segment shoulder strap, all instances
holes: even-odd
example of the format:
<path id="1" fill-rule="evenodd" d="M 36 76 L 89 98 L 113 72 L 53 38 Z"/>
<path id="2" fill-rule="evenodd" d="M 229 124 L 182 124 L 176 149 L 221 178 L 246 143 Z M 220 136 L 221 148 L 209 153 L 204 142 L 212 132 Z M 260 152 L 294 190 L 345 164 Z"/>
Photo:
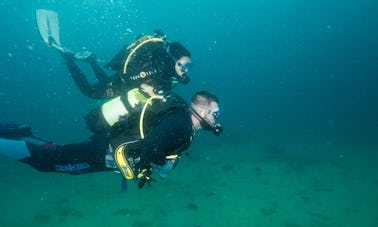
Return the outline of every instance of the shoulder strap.
<path id="1" fill-rule="evenodd" d="M 140 135 L 143 140 L 144 136 L 144 129 L 143 125 L 144 121 L 144 116 L 147 109 L 148 108 L 150 113 L 152 113 L 155 117 L 168 112 L 169 111 L 176 108 L 180 108 L 187 109 L 189 112 L 188 106 L 185 101 L 180 97 L 177 95 L 173 93 L 172 93 L 168 95 L 164 97 L 165 96 L 154 96 L 152 97 L 145 103 L 141 113 L 139 124 Z"/>

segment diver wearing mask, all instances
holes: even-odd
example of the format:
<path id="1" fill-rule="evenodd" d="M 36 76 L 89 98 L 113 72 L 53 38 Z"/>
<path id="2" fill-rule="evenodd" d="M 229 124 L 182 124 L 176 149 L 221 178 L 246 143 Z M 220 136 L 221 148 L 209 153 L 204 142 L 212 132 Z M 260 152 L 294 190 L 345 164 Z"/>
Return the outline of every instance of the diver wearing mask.
<path id="1" fill-rule="evenodd" d="M 137 181 L 140 188 L 146 183 L 150 183 L 153 168 L 158 172 L 159 176 L 164 178 L 177 164 L 183 151 L 189 148 L 195 132 L 200 129 L 211 131 L 217 136 L 221 134 L 223 130 L 221 125 L 216 121 L 220 114 L 217 97 L 206 91 L 200 91 L 193 96 L 190 105 L 173 93 L 160 97 L 152 98 L 146 102 L 145 107 L 135 119 L 134 123 L 130 123 L 130 119 L 125 122 L 120 121 L 113 127 L 110 136 L 110 150 L 117 167 L 125 179 Z M 134 129 L 139 125 L 139 130 Z"/>
<path id="2" fill-rule="evenodd" d="M 162 30 L 155 30 L 154 35 L 146 35 L 138 37 L 133 43 L 122 48 L 105 67 L 110 70 L 116 71 L 115 75 L 108 77 L 98 65 L 95 56 L 88 52 L 74 54 L 68 51 L 64 47 L 59 49 L 66 62 L 68 68 L 72 77 L 84 95 L 92 98 L 103 99 L 101 98 L 111 99 L 99 107 L 91 111 L 86 117 L 87 126 L 92 132 L 99 133 L 107 131 L 116 123 L 121 119 L 127 118 L 130 113 L 134 111 L 138 111 L 148 98 L 156 94 L 161 95 L 170 92 L 175 85 L 180 83 L 185 84 L 189 83 L 190 79 L 187 74 L 192 65 L 190 52 L 184 46 L 178 42 L 169 42 Z M 98 83 L 91 86 L 86 77 L 76 64 L 75 59 L 83 60 L 89 63 L 97 77 Z"/>
<path id="3" fill-rule="evenodd" d="M 64 48 L 55 48 L 60 52 L 64 59 L 71 76 L 84 95 L 97 99 L 106 99 L 115 98 L 126 93 L 130 90 L 136 88 L 141 88 L 142 83 L 153 87 L 155 93 L 162 93 L 169 92 L 177 83 L 187 84 L 190 80 L 187 74 L 192 65 L 190 52 L 183 45 L 178 42 L 169 42 L 161 30 L 156 30 L 154 35 L 145 35 L 137 37 L 133 43 L 129 45 L 125 45 L 113 58 L 110 62 L 105 65 L 105 68 L 117 72 L 113 75 L 109 77 L 98 64 L 95 55 L 87 51 L 80 52 L 75 54 Z M 96 84 L 90 84 L 87 78 L 76 63 L 76 60 L 81 60 L 89 63 L 98 81 Z"/>
<path id="4" fill-rule="evenodd" d="M 218 136 L 222 131 L 220 125 L 215 122 L 220 115 L 217 97 L 206 91 L 200 91 L 194 95 L 189 105 L 181 98 L 173 93 L 163 96 L 151 97 L 145 105 L 140 113 L 134 113 L 136 117 L 123 122 L 119 122 L 113 127 L 108 138 L 96 135 L 80 143 L 59 145 L 42 140 L 31 133 L 30 128 L 11 124 L 0 124 L 0 154 L 28 164 L 40 171 L 57 172 L 77 174 L 105 171 L 119 171 L 125 179 L 135 181 L 139 188 L 152 182 L 152 173 L 164 179 L 177 165 L 183 152 L 188 149 L 196 131 L 202 128 L 213 131 Z"/>

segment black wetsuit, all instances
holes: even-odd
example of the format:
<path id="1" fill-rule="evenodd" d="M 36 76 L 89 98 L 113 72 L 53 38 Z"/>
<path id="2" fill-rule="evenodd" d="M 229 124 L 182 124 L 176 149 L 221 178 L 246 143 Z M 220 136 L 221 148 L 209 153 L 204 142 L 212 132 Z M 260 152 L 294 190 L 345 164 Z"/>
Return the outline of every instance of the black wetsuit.
<path id="1" fill-rule="evenodd" d="M 175 69 L 175 62 L 165 49 L 163 43 L 156 43 L 152 42 L 144 45 L 139 49 L 137 54 L 131 59 L 128 65 L 126 74 L 123 74 L 123 65 L 129 53 L 126 50 L 126 45 L 105 67 L 117 72 L 112 76 L 107 76 L 100 66 L 98 65 L 94 56 L 89 57 L 88 61 L 98 81 L 98 83 L 91 85 L 81 69 L 76 65 L 75 60 L 72 54 L 63 54 L 66 63 L 71 76 L 84 95 L 95 99 L 114 98 L 125 93 L 125 91 L 138 87 L 143 83 L 153 86 L 156 90 L 169 91 L 172 85 L 172 77 L 177 76 Z"/>
<path id="2" fill-rule="evenodd" d="M 48 172 L 52 171 L 69 173 L 74 174 L 113 170 L 109 168 L 106 168 L 105 161 L 105 157 L 107 150 L 107 140 L 103 137 L 93 137 L 88 140 L 80 143 L 61 145 L 56 145 L 47 143 L 45 144 L 36 144 L 32 142 L 26 142 L 29 152 L 31 156 L 20 160 L 20 161 L 28 164 L 40 171 Z"/>
<path id="3" fill-rule="evenodd" d="M 93 136 L 88 140 L 81 143 L 60 146 L 45 142 L 41 143 L 30 142 L 26 142 L 28 150 L 31 156 L 20 160 L 28 164 L 41 171 L 50 171 L 63 172 L 75 174 L 111 170 L 105 166 L 105 156 L 108 148 L 109 140 L 112 143 L 121 143 L 131 136 L 129 129 L 135 125 L 129 122 L 128 126 L 122 127 L 118 132 L 113 132 L 110 138 L 100 135 Z M 141 158 L 143 165 L 147 166 L 153 163 L 157 165 L 165 165 L 165 155 L 180 154 L 189 147 L 193 135 L 192 122 L 190 118 L 190 113 L 185 105 L 180 105 L 171 107 L 157 114 L 146 113 L 146 132 L 145 137 L 133 146 L 133 152 L 138 154 Z M 8 137 L 9 133 L 0 133 L 0 137 L 11 139 L 21 139 L 16 137 L 14 132 L 12 138 Z M 31 135 L 26 135 L 23 133 L 21 137 L 27 137 L 36 138 Z M 138 130 L 134 129 L 134 136 L 139 134 Z"/>

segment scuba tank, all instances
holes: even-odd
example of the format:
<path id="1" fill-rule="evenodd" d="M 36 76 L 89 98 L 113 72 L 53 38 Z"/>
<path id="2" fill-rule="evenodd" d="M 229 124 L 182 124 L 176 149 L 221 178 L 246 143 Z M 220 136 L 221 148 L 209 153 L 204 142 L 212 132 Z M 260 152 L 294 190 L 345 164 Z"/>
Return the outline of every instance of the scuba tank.
<path id="1" fill-rule="evenodd" d="M 141 109 L 148 99 L 149 95 L 137 88 L 135 88 L 126 93 L 111 100 L 105 103 L 99 107 L 93 110 L 87 115 L 85 117 L 88 129 L 95 133 L 97 133 L 109 131 L 112 126 L 121 120 L 126 119 L 131 113 Z"/>
<path id="2" fill-rule="evenodd" d="M 162 38 L 154 36 L 148 35 L 144 35 L 135 39 L 135 41 L 129 45 L 124 46 L 105 66 L 107 69 L 119 72 L 122 72 L 122 74 L 126 74 L 131 61 L 139 55 L 149 49 L 148 53 L 150 53 L 152 48 L 158 48 L 166 45 L 166 40 Z"/>
<path id="3" fill-rule="evenodd" d="M 107 132 L 115 124 L 121 120 L 127 119 L 131 112 L 135 112 L 134 109 L 142 108 L 143 105 L 149 97 L 148 93 L 141 92 L 137 87 L 105 103 L 101 106 L 93 110 L 85 117 L 88 129 L 95 133 Z M 138 38 L 131 44 L 121 50 L 105 67 L 111 70 L 119 71 L 121 80 L 136 83 L 142 83 L 148 79 L 150 72 L 142 72 L 130 79 L 126 77 L 127 69 L 133 72 L 134 66 L 129 62 L 134 61 L 139 61 L 137 57 L 141 58 L 141 57 L 157 48 L 161 48 L 166 43 L 162 38 L 146 35 Z"/>
<path id="4" fill-rule="evenodd" d="M 109 131 L 111 127 L 119 121 L 127 118 L 134 109 L 137 109 L 145 103 L 150 96 L 146 93 L 142 92 L 137 88 L 135 88 L 122 95 L 119 96 L 105 103 L 101 106 L 93 110 L 85 117 L 88 129 L 96 133 Z M 150 53 L 153 49 L 164 46 L 165 41 L 161 38 L 145 35 L 147 36 L 142 36 L 137 39 L 131 44 L 119 52 L 105 67 L 112 70 L 118 71 L 125 82 L 129 78 L 125 78 L 128 67 L 132 71 L 133 67 L 129 64 L 132 60 L 136 60 L 136 56 L 142 57 L 144 53 Z M 140 72 L 136 77 L 131 80 L 145 81 L 149 72 Z"/>

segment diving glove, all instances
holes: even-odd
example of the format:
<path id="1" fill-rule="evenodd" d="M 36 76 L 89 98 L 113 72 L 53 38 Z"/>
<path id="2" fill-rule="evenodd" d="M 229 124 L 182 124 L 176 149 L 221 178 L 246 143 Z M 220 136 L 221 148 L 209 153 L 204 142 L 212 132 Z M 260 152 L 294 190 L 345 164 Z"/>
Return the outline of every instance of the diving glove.
<path id="1" fill-rule="evenodd" d="M 137 178 L 138 184 L 138 189 L 140 189 L 144 187 L 147 182 L 148 186 L 151 186 L 151 183 L 156 181 L 151 177 L 152 171 L 151 173 L 151 168 L 147 169 L 143 169 L 138 175 L 138 180 Z"/>
<path id="2" fill-rule="evenodd" d="M 155 168 L 158 174 L 159 174 L 160 178 L 166 178 L 171 171 L 174 167 L 175 166 L 174 161 L 170 160 L 167 160 L 166 164 L 161 166 L 158 165 L 154 165 L 153 163 L 154 170 Z"/>

